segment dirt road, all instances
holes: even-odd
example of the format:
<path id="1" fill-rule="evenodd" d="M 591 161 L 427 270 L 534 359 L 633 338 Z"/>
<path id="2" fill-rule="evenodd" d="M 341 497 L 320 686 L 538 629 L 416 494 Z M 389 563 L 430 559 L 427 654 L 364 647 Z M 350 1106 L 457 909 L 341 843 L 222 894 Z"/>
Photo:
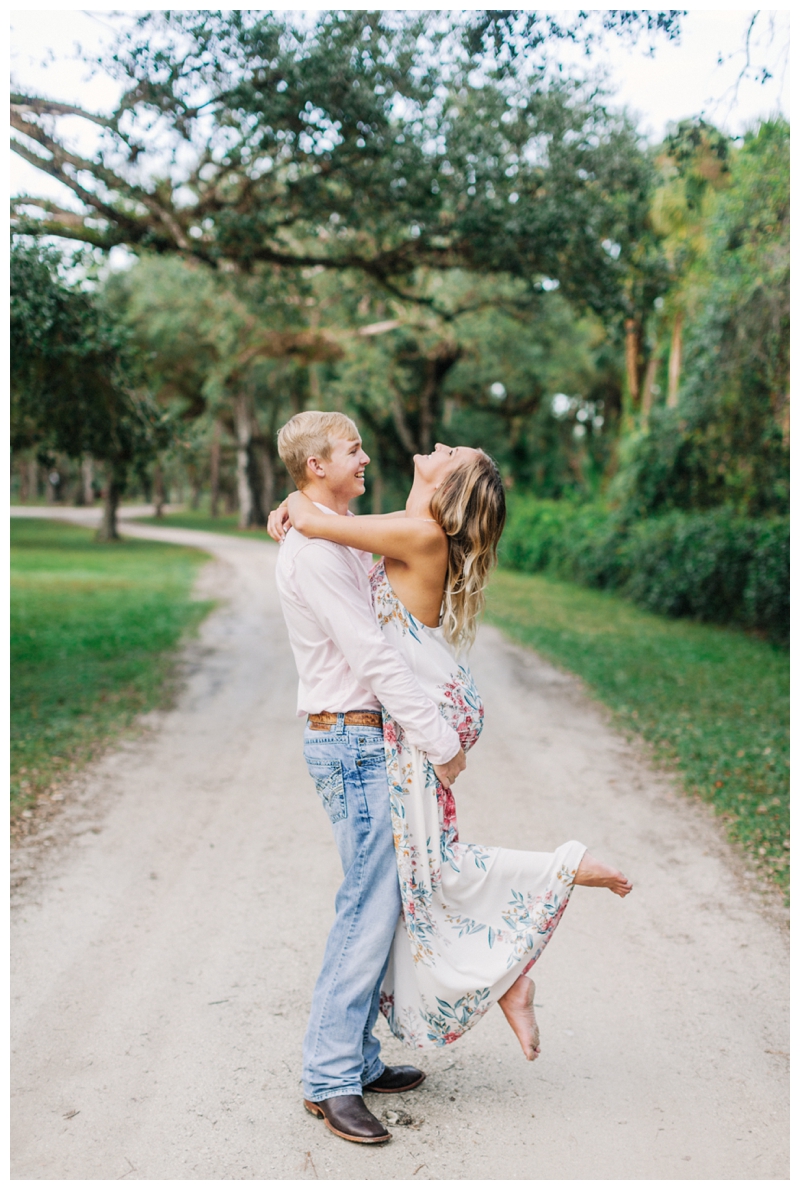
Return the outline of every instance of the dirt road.
<path id="1" fill-rule="evenodd" d="M 302 724 L 295 716 L 295 675 L 272 577 L 277 547 L 257 540 L 131 526 L 130 533 L 201 546 L 215 556 L 201 577 L 202 591 L 222 600 L 187 651 L 187 684 L 175 709 L 151 718 L 151 732 L 105 756 L 71 792 L 57 826 L 14 856 L 12 1177 L 16 1179 L 782 1179 L 788 1177 L 788 937 L 781 913 L 761 899 L 705 809 L 680 797 L 572 679 L 485 627 L 473 654 L 473 669 L 487 707 L 487 728 L 456 788 L 462 839 L 544 849 L 575 836 L 631 874 L 636 889 L 623 903 L 605 891 L 577 889 L 556 935 L 535 970 L 543 1055 L 529 1065 L 497 1009 L 453 1047 L 421 1054 L 405 1051 L 382 1026 L 387 1061 L 419 1061 L 429 1076 L 418 1092 L 373 1100 L 373 1109 L 399 1114 L 390 1146 L 365 1148 L 341 1142 L 302 1109 L 298 1057 L 313 985 L 331 917 L 338 863 L 329 828 L 301 759 Z"/>

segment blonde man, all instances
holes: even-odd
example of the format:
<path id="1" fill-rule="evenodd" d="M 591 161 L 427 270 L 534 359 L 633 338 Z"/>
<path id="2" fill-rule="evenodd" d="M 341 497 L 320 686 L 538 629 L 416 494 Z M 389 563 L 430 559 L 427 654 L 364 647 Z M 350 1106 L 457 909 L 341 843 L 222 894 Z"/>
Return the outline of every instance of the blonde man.
<path id="1" fill-rule="evenodd" d="M 447 787 L 466 766 L 459 740 L 395 649 L 383 638 L 372 609 L 368 578 L 371 555 L 324 540 L 304 537 L 290 528 L 282 543 L 275 575 L 299 676 L 298 714 L 307 716 L 304 757 L 331 822 L 345 876 L 336 896 L 336 914 L 315 988 L 303 1052 L 304 1103 L 339 1137 L 365 1144 L 390 1140 L 390 1133 L 365 1105 L 362 1092 L 401 1092 L 419 1085 L 426 1076 L 415 1067 L 385 1067 L 373 1031 L 378 1012 L 380 988 L 400 910 L 400 897 L 392 831 L 380 709 L 382 704 L 404 728 L 410 740 L 427 753 L 441 782 Z M 350 501 L 364 493 L 364 469 L 369 462 L 354 422 L 342 414 L 307 411 L 292 418 L 278 433 L 278 450 L 295 484 L 327 515 L 347 515 Z"/>

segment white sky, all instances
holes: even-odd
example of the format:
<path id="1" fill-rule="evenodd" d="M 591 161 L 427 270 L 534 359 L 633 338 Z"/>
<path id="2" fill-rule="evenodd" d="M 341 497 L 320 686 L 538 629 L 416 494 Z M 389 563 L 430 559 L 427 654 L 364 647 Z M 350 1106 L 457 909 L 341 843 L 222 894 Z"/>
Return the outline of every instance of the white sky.
<path id="1" fill-rule="evenodd" d="M 751 9 L 692 9 L 683 20 L 683 33 L 679 44 L 660 42 L 652 59 L 640 48 L 631 48 L 611 37 L 593 59 L 595 66 L 605 65 L 618 94 L 618 102 L 638 114 L 640 129 L 654 139 L 661 139 L 668 122 L 702 113 L 734 135 L 776 111 L 789 114 L 789 10 L 761 11 L 753 31 L 754 60 L 772 70 L 774 77 L 763 85 L 744 80 L 736 91 L 736 80 L 744 62 L 744 33 L 754 10 Z M 11 12 L 11 66 L 13 85 L 95 110 L 110 109 L 118 92 L 117 84 L 104 74 L 89 79 L 87 67 L 76 61 L 77 45 L 95 53 L 110 35 L 116 18 L 110 11 L 46 10 L 25 9 Z M 12 153 L 11 190 L 63 198 L 62 189 Z M 416 3 L 415 8 L 443 8 L 441 4 Z M 81 147 L 87 152 L 86 131 L 80 133 Z M 125 10 L 120 19 L 125 20 L 138 10 Z M 559 55 L 566 60 L 568 50 L 561 45 Z M 584 66 L 587 60 L 576 55 L 574 60 Z"/>

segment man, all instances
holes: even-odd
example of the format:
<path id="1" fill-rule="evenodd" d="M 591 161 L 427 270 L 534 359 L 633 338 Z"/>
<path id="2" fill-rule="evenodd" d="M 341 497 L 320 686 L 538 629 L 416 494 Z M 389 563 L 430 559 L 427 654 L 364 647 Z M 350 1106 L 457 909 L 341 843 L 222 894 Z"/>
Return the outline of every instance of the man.
<path id="1" fill-rule="evenodd" d="M 373 1033 L 379 1006 L 379 995 L 400 908 L 380 710 L 383 704 L 404 728 L 410 740 L 428 753 L 439 780 L 447 787 L 466 766 L 460 742 L 397 652 L 383 638 L 372 609 L 368 579 L 369 555 L 319 539 L 307 539 L 290 529 L 282 544 L 275 575 L 299 675 L 298 715 L 308 715 L 304 744 L 306 762 L 331 821 L 345 876 L 335 901 L 336 915 L 315 989 L 303 1051 L 304 1104 L 339 1137 L 362 1143 L 386 1142 L 392 1136 L 366 1106 L 362 1092 L 402 1092 L 418 1086 L 426 1076 L 413 1066 L 386 1067 L 380 1059 L 380 1045 Z M 355 424 L 342 414 L 306 411 L 292 418 L 278 434 L 278 451 L 297 487 L 329 515 L 347 515 L 350 500 L 364 493 L 364 468 L 369 462 Z M 270 517 L 270 533 L 281 539 L 280 516 Z"/>

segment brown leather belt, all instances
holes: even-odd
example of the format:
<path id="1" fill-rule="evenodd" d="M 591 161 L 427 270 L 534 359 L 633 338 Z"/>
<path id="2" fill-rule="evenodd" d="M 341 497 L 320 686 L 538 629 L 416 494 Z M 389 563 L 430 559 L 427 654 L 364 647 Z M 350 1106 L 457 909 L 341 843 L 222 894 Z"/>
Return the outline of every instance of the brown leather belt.
<path id="1" fill-rule="evenodd" d="M 382 717 L 380 712 L 363 710 L 344 712 L 344 725 L 352 726 L 382 727 Z M 313 730 L 321 731 L 337 723 L 339 717 L 337 713 L 329 712 L 323 712 L 308 715 L 308 726 Z"/>

